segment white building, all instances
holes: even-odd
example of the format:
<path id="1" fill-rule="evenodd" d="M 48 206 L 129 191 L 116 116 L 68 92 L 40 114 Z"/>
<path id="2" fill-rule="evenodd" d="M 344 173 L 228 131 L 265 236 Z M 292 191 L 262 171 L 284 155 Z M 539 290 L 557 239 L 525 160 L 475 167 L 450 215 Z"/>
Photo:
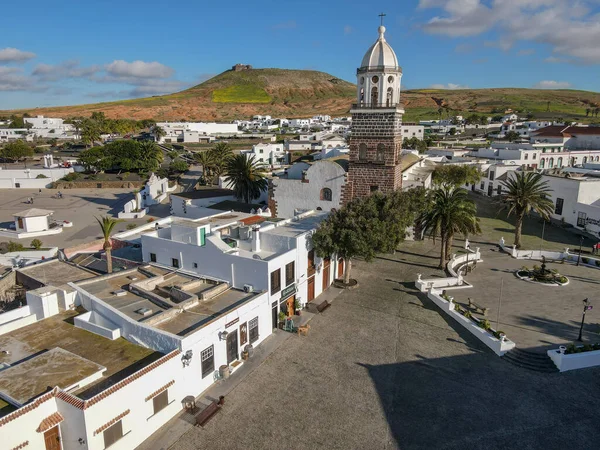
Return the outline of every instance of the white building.
<path id="1" fill-rule="evenodd" d="M 307 128 L 311 125 L 311 120 L 309 119 L 291 119 L 289 122 L 289 127 L 292 128 Z"/>
<path id="2" fill-rule="evenodd" d="M 252 150 L 242 152 L 254 156 L 258 163 L 271 166 L 280 166 L 288 163 L 286 152 L 284 148 L 284 144 L 268 143 L 261 143 L 253 146 Z"/>
<path id="3" fill-rule="evenodd" d="M 15 128 L 13 129 L 5 128 L 7 129 L 0 129 L 0 143 L 12 141 L 17 140 L 24 140 L 29 142 L 33 141 L 34 136 L 30 133 L 28 129 L 24 128 L 20 129 Z"/>
<path id="4" fill-rule="evenodd" d="M 402 135 L 403 139 L 406 138 L 410 139 L 412 138 L 416 138 L 420 140 L 424 140 L 424 133 L 425 127 L 422 125 L 410 124 L 406 124 L 402 123 Z"/>
<path id="5" fill-rule="evenodd" d="M 200 142 L 207 139 L 208 136 L 227 135 L 234 135 L 239 134 L 238 125 L 234 123 L 214 123 L 192 122 L 159 122 L 156 125 L 164 130 L 166 134 L 160 138 L 160 143 L 189 142 Z"/>
<path id="6" fill-rule="evenodd" d="M 30 132 L 36 137 L 43 138 L 72 139 L 76 137 L 73 133 L 76 131 L 74 125 L 64 123 L 64 119 L 58 118 L 48 118 L 40 115 L 34 118 L 24 118 L 24 122 L 31 124 L 31 128 Z"/>
<path id="7" fill-rule="evenodd" d="M 531 132 L 531 143 L 547 147 L 554 146 L 562 147 L 567 150 L 600 150 L 600 127 L 576 126 L 569 126 L 559 125 L 557 126 L 551 126 L 539 129 Z"/>

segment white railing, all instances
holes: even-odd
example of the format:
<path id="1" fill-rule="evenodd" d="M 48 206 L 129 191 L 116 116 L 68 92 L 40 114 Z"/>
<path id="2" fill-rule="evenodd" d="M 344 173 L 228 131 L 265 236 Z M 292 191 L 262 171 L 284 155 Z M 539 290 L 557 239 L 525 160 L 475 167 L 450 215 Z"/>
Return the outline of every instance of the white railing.
<path id="1" fill-rule="evenodd" d="M 415 283 L 416 287 L 422 292 L 426 292 L 432 288 L 468 288 L 473 287 L 465 281 L 460 271 L 461 267 L 466 264 L 471 264 L 480 261 L 480 250 L 478 247 L 475 252 L 467 249 L 468 253 L 457 257 L 454 253 L 451 260 L 447 264 L 447 269 L 451 276 L 446 278 L 424 279 L 421 278 L 421 274 L 417 274 L 417 280 Z"/>
<path id="2" fill-rule="evenodd" d="M 570 253 L 569 248 L 565 248 L 564 252 L 536 250 L 520 250 L 516 249 L 516 246 L 507 246 L 503 238 L 501 238 L 499 242 L 500 248 L 511 256 L 516 259 L 537 260 L 542 260 L 543 258 L 554 261 L 576 262 L 579 260 L 581 265 L 584 265 L 590 267 L 600 268 L 600 258 L 596 258 L 588 256 L 579 255 L 578 253 Z"/>

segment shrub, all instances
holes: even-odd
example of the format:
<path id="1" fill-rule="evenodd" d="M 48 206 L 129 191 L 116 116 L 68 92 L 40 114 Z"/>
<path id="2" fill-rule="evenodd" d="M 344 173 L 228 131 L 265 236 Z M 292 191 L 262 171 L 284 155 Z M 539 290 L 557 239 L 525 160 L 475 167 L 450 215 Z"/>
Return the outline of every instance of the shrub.
<path id="1" fill-rule="evenodd" d="M 583 264 L 587 264 L 589 263 L 589 259 L 585 257 L 584 256 L 581 260 Z"/>
<path id="2" fill-rule="evenodd" d="M 49 178 L 46 175 L 42 174 L 38 174 L 36 177 L 36 179 L 44 179 Z"/>
<path id="3" fill-rule="evenodd" d="M 73 172 L 64 176 L 64 177 L 60 180 L 70 182 L 75 181 L 79 179 L 81 175 L 79 173 Z"/>
<path id="4" fill-rule="evenodd" d="M 461 313 L 461 308 L 459 304 L 455 304 L 454 306 L 454 310 L 460 313 Z"/>
<path id="5" fill-rule="evenodd" d="M 490 321 L 487 319 L 484 319 L 480 320 L 478 325 L 486 331 L 490 329 L 491 327 Z"/>
<path id="6" fill-rule="evenodd" d="M 465 311 L 464 314 L 465 317 L 471 319 L 472 317 L 472 315 L 470 311 Z"/>
<path id="7" fill-rule="evenodd" d="M 21 244 L 16 242 L 10 241 L 9 241 L 7 245 L 7 251 L 10 252 L 22 251 L 24 248 L 25 247 Z"/>
<path id="8" fill-rule="evenodd" d="M 37 250 L 38 250 L 41 248 L 43 244 L 41 240 L 37 239 L 33 239 L 30 245 L 32 247 Z"/>
<path id="9" fill-rule="evenodd" d="M 522 271 L 529 272 L 529 268 L 526 266 L 522 266 L 520 270 Z"/>
<path id="10" fill-rule="evenodd" d="M 499 330 L 498 330 L 494 332 L 494 337 L 497 337 L 495 338 L 500 339 L 502 334 L 506 334 L 503 331 Z"/>
<path id="11" fill-rule="evenodd" d="M 151 217 L 147 219 L 147 223 L 150 223 L 154 221 L 154 218 Z"/>
<path id="12" fill-rule="evenodd" d="M 562 284 L 563 284 L 567 283 L 568 279 L 567 277 L 563 276 L 562 276 L 558 278 L 558 281 Z"/>
<path id="13" fill-rule="evenodd" d="M 129 230 L 135 229 L 137 226 L 137 225 L 133 223 L 129 223 L 131 224 L 128 224 L 126 228 Z"/>

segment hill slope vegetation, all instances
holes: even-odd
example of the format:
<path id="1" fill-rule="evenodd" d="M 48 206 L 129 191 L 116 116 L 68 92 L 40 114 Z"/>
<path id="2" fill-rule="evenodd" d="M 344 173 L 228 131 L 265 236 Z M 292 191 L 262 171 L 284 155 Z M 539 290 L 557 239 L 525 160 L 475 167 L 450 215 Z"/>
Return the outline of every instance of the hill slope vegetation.
<path id="1" fill-rule="evenodd" d="M 104 112 L 109 118 L 129 118 L 136 119 L 225 121 L 246 118 L 256 114 L 270 115 L 276 117 L 308 117 L 318 114 L 329 114 L 333 116 L 347 115 L 355 96 L 355 85 L 323 72 L 304 70 L 266 69 L 253 69 L 241 71 L 226 71 L 196 86 L 174 94 L 137 99 L 73 106 L 38 108 L 15 111 L 0 111 L 0 117 L 15 113 L 64 117 L 89 116 L 93 112 Z M 406 112 L 405 121 L 415 121 L 427 118 L 447 117 L 458 114 L 466 116 L 474 113 L 491 115 L 502 114 L 506 110 L 511 109 L 523 114 L 530 113 L 537 119 L 556 118 L 593 121 L 594 109 L 600 107 L 600 93 L 572 90 L 543 90 L 508 88 L 487 89 L 453 90 L 437 90 L 429 89 L 404 91 L 402 97 Z"/>

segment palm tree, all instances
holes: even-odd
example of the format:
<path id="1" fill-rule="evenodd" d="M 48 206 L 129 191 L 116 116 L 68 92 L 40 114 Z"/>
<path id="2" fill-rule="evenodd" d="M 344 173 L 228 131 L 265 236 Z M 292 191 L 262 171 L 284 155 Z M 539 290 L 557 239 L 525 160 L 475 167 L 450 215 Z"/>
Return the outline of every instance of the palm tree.
<path id="1" fill-rule="evenodd" d="M 103 248 L 106 254 L 107 262 L 107 272 L 112 274 L 112 257 L 111 253 L 112 249 L 112 245 L 110 237 L 115 227 L 120 221 L 116 219 L 112 218 L 108 216 L 104 216 L 100 218 L 96 217 L 96 219 L 100 226 L 104 240 Z"/>
<path id="2" fill-rule="evenodd" d="M 509 176 L 507 180 L 501 182 L 507 193 L 502 195 L 500 199 L 508 210 L 508 216 L 514 213 L 516 217 L 514 246 L 521 248 L 521 239 L 522 227 L 524 216 L 532 210 L 536 212 L 546 220 L 553 211 L 553 203 L 548 197 L 552 191 L 549 187 L 547 182 L 543 181 L 542 174 L 534 172 L 514 172 L 514 176 Z"/>
<path id="3" fill-rule="evenodd" d="M 442 187 L 431 191 L 430 201 L 429 205 L 424 213 L 418 219 L 422 229 L 434 239 L 438 234 L 441 238 L 441 246 L 439 267 L 442 268 L 449 259 L 452 243 L 455 233 L 461 233 L 466 236 L 472 233 L 480 233 L 479 219 L 476 214 L 476 205 L 468 197 L 468 191 L 462 188 L 446 187 Z"/>
<path id="4" fill-rule="evenodd" d="M 93 146 L 95 142 L 101 140 L 101 134 L 100 130 L 98 126 L 94 121 L 87 119 L 82 122 L 81 127 L 81 138 L 83 142 L 87 145 Z"/>
<path id="5" fill-rule="evenodd" d="M 159 142 L 161 137 L 163 137 L 166 135 L 166 131 L 161 127 L 157 125 L 155 125 L 152 130 L 152 134 L 153 133 L 157 143 L 158 142 Z"/>
<path id="6" fill-rule="evenodd" d="M 211 156 L 213 160 L 213 164 L 212 168 L 213 176 L 217 179 L 227 170 L 228 164 L 233 156 L 233 152 L 231 148 L 228 143 L 224 142 L 219 142 L 210 150 Z"/>
<path id="7" fill-rule="evenodd" d="M 203 177 L 206 182 L 209 182 L 213 173 L 213 169 L 215 165 L 215 161 L 213 153 L 210 151 L 202 151 L 204 152 L 195 153 L 193 157 L 196 162 L 202 166 L 203 173 Z"/>
<path id="8" fill-rule="evenodd" d="M 237 198 L 243 200 L 247 203 L 260 197 L 262 192 L 266 190 L 268 186 L 268 181 L 261 165 L 257 163 L 254 156 L 248 156 L 244 154 L 239 154 L 232 157 L 229 161 L 227 166 L 226 177 L 225 179 L 227 183 L 232 185 Z"/>
<path id="9" fill-rule="evenodd" d="M 147 140 L 140 142 L 140 148 L 144 162 L 145 168 L 150 171 L 155 171 L 159 168 L 163 161 L 164 157 L 162 150 L 155 142 Z"/>

